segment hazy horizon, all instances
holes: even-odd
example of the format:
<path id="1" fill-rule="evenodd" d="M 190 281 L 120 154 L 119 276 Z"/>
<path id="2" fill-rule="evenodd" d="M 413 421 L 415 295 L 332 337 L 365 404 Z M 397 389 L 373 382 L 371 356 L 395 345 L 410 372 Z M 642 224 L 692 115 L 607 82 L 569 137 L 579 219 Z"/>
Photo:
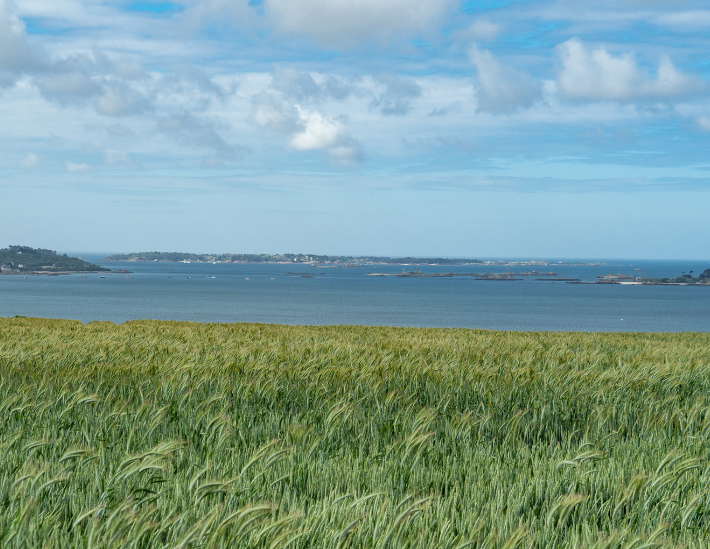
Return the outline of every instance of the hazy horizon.
<path id="1" fill-rule="evenodd" d="M 366 0 L 356 3 L 333 0 L 119 0 L 0 0 L 0 234 L 5 242 L 55 249 L 172 250 L 306 250 L 331 255 L 479 257 L 710 258 L 706 234 L 710 192 L 710 8 L 699 0 L 673 2 L 528 0 L 486 2 L 470 0 Z"/>

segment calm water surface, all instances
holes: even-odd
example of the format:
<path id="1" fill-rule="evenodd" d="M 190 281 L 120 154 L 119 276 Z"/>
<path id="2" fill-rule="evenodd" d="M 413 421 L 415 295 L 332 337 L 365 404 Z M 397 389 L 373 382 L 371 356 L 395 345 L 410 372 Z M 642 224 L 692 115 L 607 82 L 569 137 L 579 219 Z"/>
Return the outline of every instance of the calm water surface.
<path id="1" fill-rule="evenodd" d="M 547 267 L 411 266 L 379 266 L 359 268 L 336 268 L 295 265 L 259 265 L 103 262 L 103 266 L 134 271 L 130 279 L 121 274 L 52 276 L 0 276 L 0 316 L 28 316 L 77 319 L 82 321 L 107 320 L 118 323 L 133 319 L 185 320 L 203 322 L 258 322 L 292 324 L 349 324 L 480 328 L 504 330 L 659 331 L 710 331 L 710 287 L 685 287 L 602 285 L 581 285 L 537 281 L 532 276 L 518 282 L 480 281 L 469 278 L 420 279 L 366 276 L 372 272 L 399 272 L 416 268 L 426 272 L 520 272 L 525 270 L 554 271 L 561 276 L 593 281 L 598 274 L 619 273 L 652 276 L 675 276 L 693 269 L 696 275 L 710 266 L 710 261 L 614 261 L 609 266 L 579 267 L 560 265 Z M 89 261 L 97 261 L 100 256 L 84 255 Z M 314 278 L 302 278 L 301 272 Z"/>

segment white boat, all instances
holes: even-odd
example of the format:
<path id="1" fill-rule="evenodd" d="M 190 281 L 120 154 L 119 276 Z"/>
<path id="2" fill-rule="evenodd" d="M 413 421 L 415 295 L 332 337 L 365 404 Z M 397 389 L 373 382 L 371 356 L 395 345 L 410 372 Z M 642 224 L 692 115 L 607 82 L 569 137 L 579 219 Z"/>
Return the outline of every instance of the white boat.
<path id="1" fill-rule="evenodd" d="M 245 277 L 245 280 L 249 281 L 251 279 L 249 277 Z"/>

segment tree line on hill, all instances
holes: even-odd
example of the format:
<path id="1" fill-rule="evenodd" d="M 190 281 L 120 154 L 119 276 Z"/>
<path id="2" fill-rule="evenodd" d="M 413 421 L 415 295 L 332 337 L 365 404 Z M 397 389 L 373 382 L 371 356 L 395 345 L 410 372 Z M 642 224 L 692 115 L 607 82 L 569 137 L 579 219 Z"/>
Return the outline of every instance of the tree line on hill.
<path id="1" fill-rule="evenodd" d="M 32 272 L 76 272 L 109 271 L 107 269 L 74 257 L 70 257 L 65 254 L 60 254 L 52 250 L 16 245 L 12 245 L 0 250 L 0 268 L 5 272 L 27 273 Z"/>

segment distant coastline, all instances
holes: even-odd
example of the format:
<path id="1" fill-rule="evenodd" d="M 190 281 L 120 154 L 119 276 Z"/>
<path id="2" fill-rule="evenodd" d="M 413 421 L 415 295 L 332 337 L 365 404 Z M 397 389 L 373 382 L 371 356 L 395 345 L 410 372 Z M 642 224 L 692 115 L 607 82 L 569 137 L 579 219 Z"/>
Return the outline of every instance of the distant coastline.
<path id="1" fill-rule="evenodd" d="M 354 267 L 370 265 L 431 265 L 440 266 L 444 265 L 455 266 L 477 265 L 484 266 L 548 266 L 552 265 L 581 266 L 604 266 L 609 264 L 598 262 L 551 262 L 543 260 L 519 261 L 490 261 L 477 259 L 432 257 L 428 258 L 403 257 L 365 256 L 336 256 L 309 254 L 200 254 L 174 252 L 159 252 L 155 251 L 118 254 L 109 255 L 100 261 L 153 262 L 212 263 L 245 263 L 304 264 L 345 267 Z"/>
<path id="2" fill-rule="evenodd" d="M 611 284 L 630 285 L 701 286 L 710 287 L 710 269 L 707 269 L 697 277 L 683 273 L 680 277 L 670 278 L 649 278 L 623 274 L 616 274 L 598 275 L 594 282 L 585 281 L 575 277 L 560 277 L 554 272 L 546 272 L 542 273 L 534 271 L 491 273 L 456 273 L 452 272 L 442 273 L 425 273 L 419 270 L 396 273 L 380 273 L 376 272 L 368 273 L 368 276 L 406 278 L 438 278 L 471 277 L 476 280 L 495 281 L 519 281 L 524 279 L 515 277 L 540 276 L 547 278 L 535 278 L 536 281 L 557 282 L 564 282 L 568 284 L 600 284 L 607 285 Z"/>

